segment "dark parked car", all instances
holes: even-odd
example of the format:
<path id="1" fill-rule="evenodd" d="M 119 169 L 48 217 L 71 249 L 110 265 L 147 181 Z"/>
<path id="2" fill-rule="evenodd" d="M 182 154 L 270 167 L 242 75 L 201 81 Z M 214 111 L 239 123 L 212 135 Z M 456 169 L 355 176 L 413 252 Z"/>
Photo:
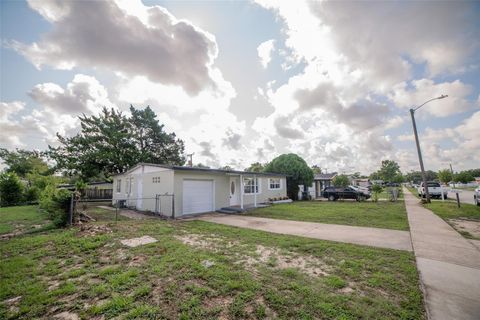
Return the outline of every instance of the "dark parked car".
<path id="1" fill-rule="evenodd" d="M 322 194 L 324 198 L 326 198 L 330 201 L 334 201 L 338 199 L 354 199 L 358 201 L 361 201 L 370 198 L 370 195 L 364 193 L 353 189 L 349 187 L 345 188 L 333 187 L 328 187 L 323 190 Z"/>

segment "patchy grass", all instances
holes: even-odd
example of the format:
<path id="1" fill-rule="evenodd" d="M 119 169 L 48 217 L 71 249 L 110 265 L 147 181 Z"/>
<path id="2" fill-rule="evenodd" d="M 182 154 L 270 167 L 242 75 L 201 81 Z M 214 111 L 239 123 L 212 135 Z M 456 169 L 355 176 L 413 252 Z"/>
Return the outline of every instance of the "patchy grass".
<path id="1" fill-rule="evenodd" d="M 107 221 L 115 221 L 115 219 L 117 219 L 117 221 L 121 221 L 130 220 L 130 219 L 126 217 L 121 215 L 118 213 L 116 218 L 116 212 L 114 211 L 116 210 L 110 210 L 102 208 L 96 207 L 90 207 L 86 210 L 87 214 L 96 220 Z"/>
<path id="2" fill-rule="evenodd" d="M 15 233 L 21 233 L 31 231 L 37 229 L 44 228 L 50 224 L 46 213 L 39 210 L 37 206 L 17 206 L 15 207 L 10 207 L 0 208 L 0 234 Z"/>
<path id="3" fill-rule="evenodd" d="M 333 202 L 321 201 L 302 201 L 285 204 L 274 205 L 266 208 L 261 208 L 250 211 L 246 214 L 254 216 L 290 220 L 305 221 L 346 225 L 372 227 L 402 230 L 408 230 L 408 222 L 404 202 L 400 200 L 396 202 L 380 201 L 376 203 L 370 202 L 337 201 Z"/>
<path id="4" fill-rule="evenodd" d="M 431 210 L 447 222 L 461 234 L 467 238 L 480 240 L 480 236 L 468 231 L 468 229 L 460 228 L 459 220 L 465 220 L 463 224 L 467 224 L 478 225 L 480 222 L 480 207 L 470 204 L 461 203 L 461 207 L 458 209 L 456 202 L 447 202 L 435 201 L 428 204 L 427 203 L 423 204 L 424 207 Z"/>
<path id="5" fill-rule="evenodd" d="M 224 226 L 200 221 L 169 222 L 157 220 L 130 221 L 108 222 L 95 222 L 91 227 L 57 230 L 14 238 L 0 243 L 0 319 L 50 319 L 55 315 L 67 311 L 85 319 L 98 317 L 128 319 L 246 319 L 284 318 L 299 319 L 425 319 L 413 253 L 351 245 Z M 160 241 L 134 248 L 123 247 L 118 240 L 149 235 Z"/>

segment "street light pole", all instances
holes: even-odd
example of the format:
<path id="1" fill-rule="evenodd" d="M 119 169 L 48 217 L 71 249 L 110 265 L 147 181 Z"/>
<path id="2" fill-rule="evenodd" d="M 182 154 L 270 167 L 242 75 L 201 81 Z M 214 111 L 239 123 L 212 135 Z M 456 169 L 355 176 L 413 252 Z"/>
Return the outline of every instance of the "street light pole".
<path id="1" fill-rule="evenodd" d="M 426 202 L 430 204 L 430 195 L 428 189 L 424 167 L 421 151 L 420 145 L 418 137 L 417 129 L 414 115 L 415 111 L 422 107 L 424 105 L 431 101 L 448 97 L 447 95 L 441 95 L 440 97 L 434 98 L 427 101 L 415 108 L 411 108 L 410 111 L 414 133 L 419 160 L 421 172 L 422 179 L 425 192 Z"/>
<path id="2" fill-rule="evenodd" d="M 414 109 L 410 109 L 410 113 L 411 115 L 414 133 L 416 144 L 419 161 L 420 165 L 421 173 L 423 184 L 425 191 L 425 195 L 427 203 L 431 202 L 430 201 L 430 197 L 427 184 L 423 161 L 419 142 L 418 136 L 415 119 L 414 114 L 415 110 Z"/>

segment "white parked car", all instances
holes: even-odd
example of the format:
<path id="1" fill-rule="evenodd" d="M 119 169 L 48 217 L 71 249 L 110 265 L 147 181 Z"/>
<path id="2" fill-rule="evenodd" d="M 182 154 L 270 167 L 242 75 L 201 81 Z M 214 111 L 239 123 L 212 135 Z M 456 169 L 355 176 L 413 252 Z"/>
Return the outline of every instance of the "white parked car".
<path id="1" fill-rule="evenodd" d="M 442 189 L 443 191 L 444 197 L 447 198 L 447 190 L 441 186 L 438 182 L 427 182 L 428 190 L 429 194 L 431 198 L 437 198 L 441 199 L 442 197 Z M 425 190 L 423 182 L 422 182 L 418 188 L 417 190 L 418 194 L 418 196 L 423 198 L 426 197 Z"/>
<path id="2" fill-rule="evenodd" d="M 368 187 L 356 186 L 350 185 L 349 187 L 357 191 L 357 192 L 361 192 L 365 194 L 370 195 L 371 193 L 370 189 Z"/>
<path id="3" fill-rule="evenodd" d="M 480 187 L 479 187 L 474 190 L 474 201 L 477 206 L 480 206 Z"/>

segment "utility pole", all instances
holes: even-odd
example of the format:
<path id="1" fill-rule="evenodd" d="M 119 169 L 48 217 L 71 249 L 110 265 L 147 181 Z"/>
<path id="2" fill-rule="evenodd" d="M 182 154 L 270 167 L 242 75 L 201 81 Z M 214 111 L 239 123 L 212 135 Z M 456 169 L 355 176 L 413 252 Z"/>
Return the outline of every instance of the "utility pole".
<path id="1" fill-rule="evenodd" d="M 421 170 L 421 174 L 424 188 L 425 192 L 426 202 L 430 204 L 430 195 L 428 189 L 428 184 L 427 184 L 423 161 L 419 142 L 416 124 L 414 114 L 415 110 L 414 109 L 410 109 L 410 113 L 411 115 L 414 133 L 416 144 L 417 151 Z"/>
<path id="2" fill-rule="evenodd" d="M 419 142 L 416 124 L 414 114 L 416 110 L 417 110 L 426 104 L 434 100 L 444 99 L 445 98 L 449 96 L 447 95 L 441 95 L 441 96 L 434 98 L 431 99 L 425 102 L 419 106 L 415 108 L 411 108 L 410 111 L 414 133 L 419 160 L 421 171 L 422 178 L 425 192 L 426 200 L 427 203 L 430 203 L 430 195 L 428 189 L 428 185 L 426 179 L 422 156 Z"/>
<path id="3" fill-rule="evenodd" d="M 190 159 L 188 162 L 188 166 L 193 167 L 193 157 L 194 153 L 190 153 L 192 154 L 187 154 L 187 157 L 191 158 Z"/>
<path id="4" fill-rule="evenodd" d="M 449 164 L 450 166 L 452 176 L 453 186 L 455 190 L 454 174 L 451 163 Z M 456 193 L 457 207 L 460 208 L 459 192 L 458 194 L 458 192 L 454 192 Z"/>

